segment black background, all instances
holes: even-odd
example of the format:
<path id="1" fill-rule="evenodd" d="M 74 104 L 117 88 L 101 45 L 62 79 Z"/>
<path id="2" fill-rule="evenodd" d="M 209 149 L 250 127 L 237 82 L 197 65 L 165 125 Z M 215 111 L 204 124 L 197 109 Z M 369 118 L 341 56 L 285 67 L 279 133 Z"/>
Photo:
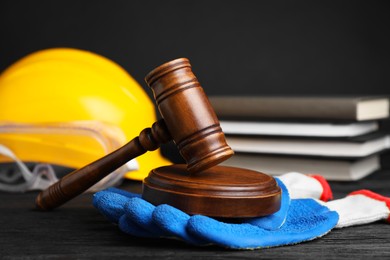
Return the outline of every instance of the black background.
<path id="1" fill-rule="evenodd" d="M 21 57 L 34 51 L 52 47 L 73 47 L 92 51 L 108 57 L 121 65 L 145 88 L 144 77 L 150 70 L 164 62 L 179 57 L 186 57 L 190 59 L 195 72 L 208 95 L 342 95 L 364 95 L 390 94 L 389 74 L 390 64 L 389 38 L 390 12 L 389 1 L 221 1 L 200 0 L 194 1 L 157 0 L 127 1 L 75 1 L 39 1 L 1 0 L 0 5 L 0 72 Z"/>
<path id="2" fill-rule="evenodd" d="M 390 55 L 389 46 L 390 10 L 388 1 L 249 1 L 195 0 L 191 1 L 155 0 L 93 0 L 41 1 L 0 0 L 0 71 L 31 52 L 52 47 L 71 47 L 93 51 L 109 58 L 120 64 L 145 88 L 144 77 L 150 70 L 164 62 L 179 57 L 188 57 L 193 65 L 193 69 L 208 95 L 369 95 L 390 94 Z M 58 210 L 48 214 L 31 209 L 37 193 L 13 194 L 1 193 L 0 214 L 3 225 L 0 229 L 0 255 L 8 259 L 21 258 L 75 258 L 79 259 L 118 258 L 144 259 L 148 257 L 158 258 L 203 259 L 332 259 L 338 258 L 351 259 L 389 258 L 389 233 L 386 224 L 380 223 L 352 228 L 334 230 L 324 238 L 294 246 L 250 251 L 231 251 L 213 247 L 192 247 L 178 241 L 141 239 L 126 235 L 97 213 L 91 206 L 91 194 L 84 194 Z M 367 188 L 389 197 L 389 170 L 378 172 L 361 181 L 346 183 L 331 183 L 336 198 L 358 189 Z"/>

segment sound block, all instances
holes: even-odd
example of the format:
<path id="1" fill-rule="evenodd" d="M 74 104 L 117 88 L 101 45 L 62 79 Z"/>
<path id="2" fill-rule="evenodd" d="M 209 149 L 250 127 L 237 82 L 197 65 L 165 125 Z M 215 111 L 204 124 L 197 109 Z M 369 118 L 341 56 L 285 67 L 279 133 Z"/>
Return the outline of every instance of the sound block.
<path id="1" fill-rule="evenodd" d="M 164 166 L 151 171 L 143 183 L 143 199 L 155 205 L 168 204 L 177 208 L 191 215 L 198 214 L 214 217 L 229 218 L 247 218 L 263 216 L 274 213 L 280 209 L 281 191 L 274 178 L 263 173 L 255 171 L 240 168 L 220 166 L 216 166 L 195 174 L 190 174 L 183 163 L 178 165 Z"/>

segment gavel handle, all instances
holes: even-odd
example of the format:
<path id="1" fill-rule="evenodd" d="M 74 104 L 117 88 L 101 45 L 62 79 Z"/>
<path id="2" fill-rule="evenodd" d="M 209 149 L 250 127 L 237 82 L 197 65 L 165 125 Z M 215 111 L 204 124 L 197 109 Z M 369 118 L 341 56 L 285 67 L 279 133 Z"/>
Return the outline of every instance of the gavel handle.
<path id="1" fill-rule="evenodd" d="M 36 207 L 42 210 L 50 210 L 60 206 L 88 189 L 105 177 L 130 160 L 135 158 L 141 155 L 147 151 L 152 151 L 157 149 L 162 144 L 172 140 L 163 120 L 160 120 L 153 124 L 152 128 L 146 128 L 141 132 L 139 136 L 135 138 L 120 148 L 80 169 L 74 171 L 65 176 L 38 195 L 36 199 Z"/>

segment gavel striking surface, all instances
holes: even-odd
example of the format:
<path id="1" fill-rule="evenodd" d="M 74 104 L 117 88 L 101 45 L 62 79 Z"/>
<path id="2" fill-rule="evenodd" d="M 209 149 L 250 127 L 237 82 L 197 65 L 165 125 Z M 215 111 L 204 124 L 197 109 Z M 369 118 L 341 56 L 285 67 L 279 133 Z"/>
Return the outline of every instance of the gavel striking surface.
<path id="1" fill-rule="evenodd" d="M 143 186 L 143 193 L 142 197 L 154 205 L 167 204 L 178 208 L 189 214 L 200 214 L 214 217 L 231 218 L 247 218 L 268 215 L 278 211 L 280 207 L 281 191 L 274 178 L 260 172 L 240 168 L 220 166 L 216 166 L 195 174 L 190 174 L 183 163 L 177 165 L 165 166 L 152 170 L 149 175 L 144 181 Z"/>

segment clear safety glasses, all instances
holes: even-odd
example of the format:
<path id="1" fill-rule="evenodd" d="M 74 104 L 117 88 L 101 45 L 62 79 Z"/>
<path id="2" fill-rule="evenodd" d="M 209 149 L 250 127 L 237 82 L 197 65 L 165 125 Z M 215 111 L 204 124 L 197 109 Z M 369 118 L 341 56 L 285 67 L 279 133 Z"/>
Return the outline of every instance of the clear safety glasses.
<path id="1" fill-rule="evenodd" d="M 79 168 L 92 161 L 107 154 L 120 147 L 124 142 L 125 137 L 121 131 L 114 127 L 108 126 L 99 122 L 91 121 L 78 121 L 78 122 L 51 124 L 0 124 L 0 190 L 8 192 L 25 192 L 31 190 L 43 190 L 59 180 L 62 174 L 58 171 L 58 167 L 52 167 L 58 165 L 73 168 Z M 107 176 L 88 190 L 90 192 L 95 192 L 99 190 L 119 184 L 125 174 L 138 169 L 138 165 L 135 158 Z M 32 167 L 28 167 L 24 162 L 35 162 Z"/>

